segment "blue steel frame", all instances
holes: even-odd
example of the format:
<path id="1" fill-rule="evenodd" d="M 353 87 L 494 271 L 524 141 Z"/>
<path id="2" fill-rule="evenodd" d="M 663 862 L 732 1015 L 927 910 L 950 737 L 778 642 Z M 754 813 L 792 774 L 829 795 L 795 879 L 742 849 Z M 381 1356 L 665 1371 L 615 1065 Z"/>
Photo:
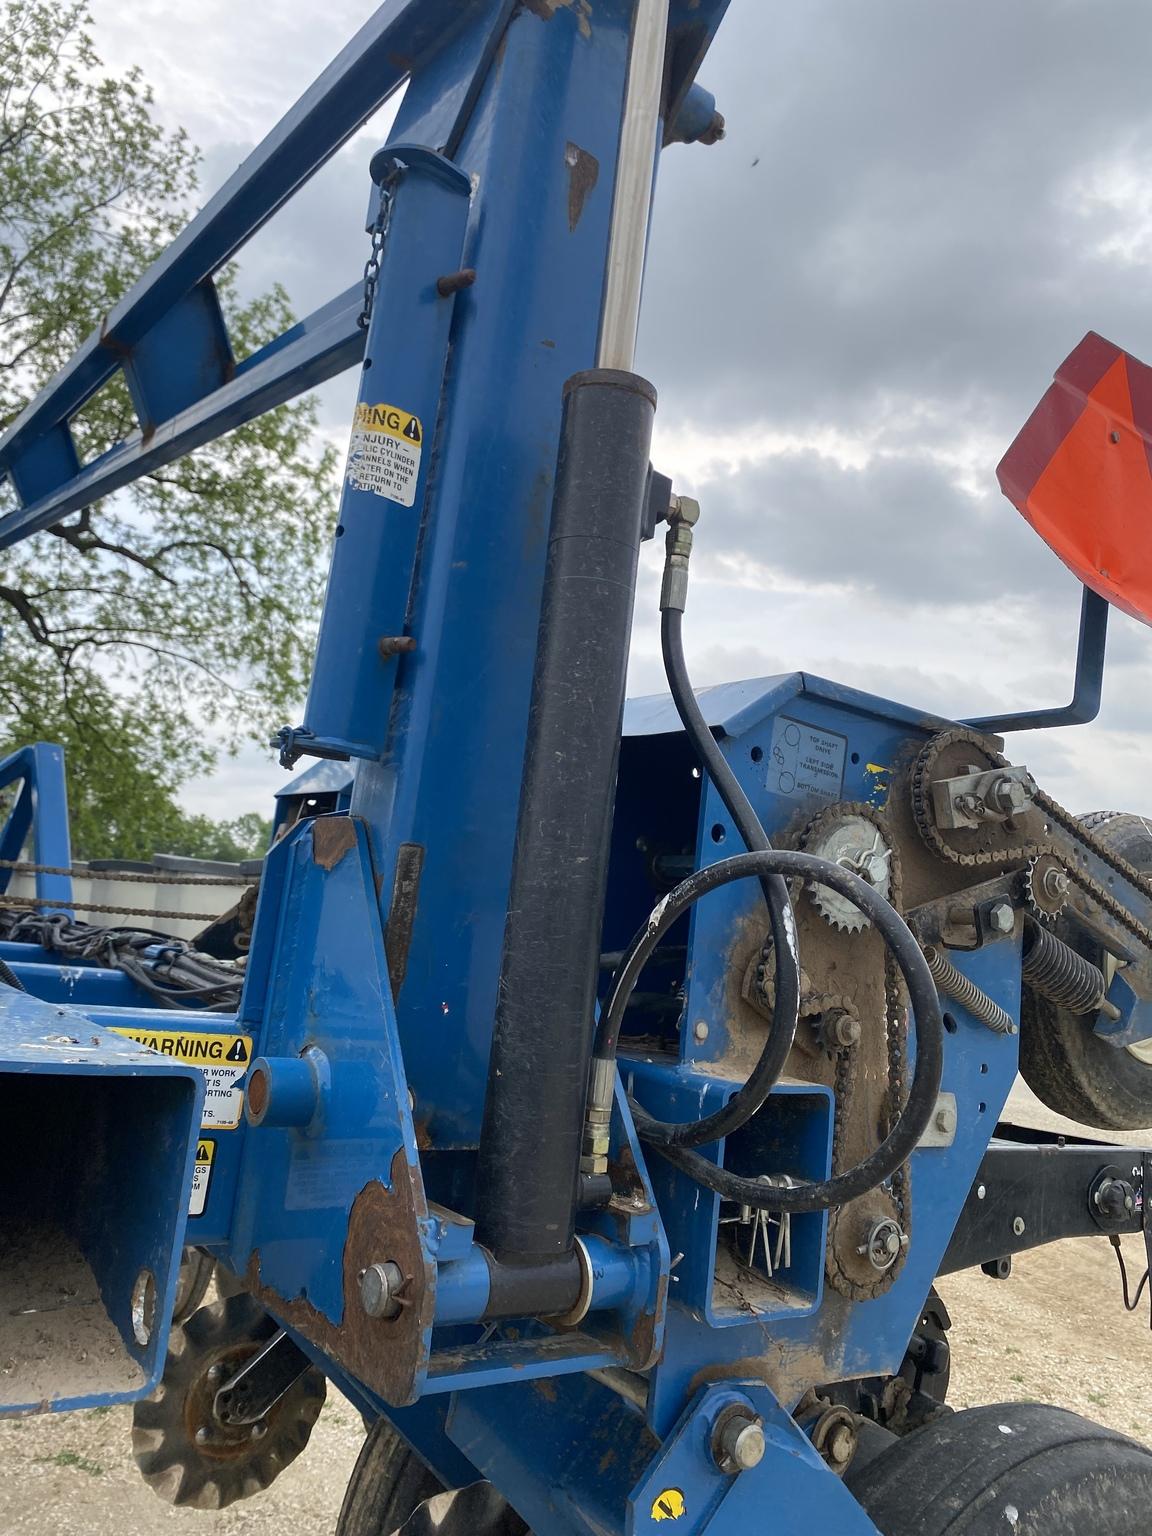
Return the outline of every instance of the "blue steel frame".
<path id="1" fill-rule="evenodd" d="M 38 743 L 18 750 L 0 761 L 0 790 L 17 783 L 19 787 L 0 833 L 0 894 L 8 891 L 12 873 L 10 864 L 20 859 L 31 835 L 33 862 L 65 873 L 36 873 L 35 878 L 36 897 L 70 917 L 72 900 L 71 855 L 64 756 L 62 748 L 54 744 Z"/>
<path id="2" fill-rule="evenodd" d="M 205 1208 L 188 1232 L 238 1272 L 354 1402 L 390 1416 L 450 1484 L 488 1475 L 537 1529 L 569 1534 L 646 1531 L 672 1517 L 683 1532 L 744 1530 L 771 1499 L 778 1533 L 874 1531 L 790 1413 L 809 1386 L 896 1369 L 1016 1071 L 1016 1047 L 956 1008 L 943 1085 L 957 1096 L 961 1126 L 952 1147 L 920 1149 L 912 1161 L 916 1239 L 896 1284 L 876 1302 L 852 1303 L 822 1290 L 823 1216 L 797 1222 L 798 1288 L 792 1303 L 738 1318 L 717 1305 L 710 1282 L 720 1203 L 642 1151 L 619 1083 L 612 1129 L 612 1159 L 635 1172 L 631 1201 L 579 1218 L 589 1262 L 590 1312 L 576 1327 L 481 1327 L 488 1275 L 467 1217 L 498 981 L 564 381 L 596 360 L 633 0 L 389 0 L 0 441 L 0 465 L 22 504 L 0 521 L 0 547 L 26 536 L 339 371 L 362 361 L 360 404 L 417 418 L 423 441 L 410 504 L 345 485 L 307 720 L 281 737 L 286 760 L 308 752 L 352 761 L 330 781 L 336 810 L 288 825 L 267 860 L 239 1016 L 181 1015 L 181 1029 L 224 1031 L 256 1058 L 263 1093 L 248 1125 L 219 1131 Z M 248 359 L 233 359 L 212 275 L 403 82 L 408 85 L 388 146 L 372 164 L 395 198 L 374 313 L 364 333 L 357 285 Z M 758 769 L 782 716 L 844 739 L 843 797 L 885 805 L 893 762 L 944 722 L 802 676 L 710 692 L 709 718 L 771 832 L 798 810 Z M 708 1023 L 705 1039 L 684 1039 L 674 1065 L 630 1064 L 631 1086 L 658 1111 L 711 1111 L 732 1088 L 724 975 L 729 933 L 749 916 L 752 892 L 727 887 L 691 916 L 686 1015 Z M 712 111 L 694 79 L 728 0 L 672 0 L 662 140 L 696 137 Z M 78 464 L 68 421 L 121 368 L 141 430 L 93 464 Z M 766 1110 L 805 1173 L 830 1166 L 829 1093 L 783 1084 Z M 650 789 L 645 752 L 684 756 L 668 702 L 641 701 L 628 719 L 617 809 Z M 769 1452 L 757 1470 L 732 1479 L 710 1457 L 709 1428 L 735 1402 L 763 1417 Z M 413 1286 L 402 1318 L 367 1325 L 358 1312 L 358 1269 L 397 1253 Z M 1018 934 L 958 961 L 1010 1013 L 1019 1013 Z M 690 788 L 681 784 L 699 863 L 720 857 L 736 836 L 710 786 Z M 99 1003 L 97 982 L 75 1000 L 86 1016 L 156 1027 L 148 1012 Z M 621 1365 L 646 1374 L 646 1410 L 589 1373 Z M 608 927 L 640 918 L 639 893 L 614 866 Z M 437 283 L 465 266 L 477 274 L 473 287 Z M 708 1155 L 739 1160 L 736 1138 Z M 662 1514 L 673 1491 L 684 1513 Z"/>

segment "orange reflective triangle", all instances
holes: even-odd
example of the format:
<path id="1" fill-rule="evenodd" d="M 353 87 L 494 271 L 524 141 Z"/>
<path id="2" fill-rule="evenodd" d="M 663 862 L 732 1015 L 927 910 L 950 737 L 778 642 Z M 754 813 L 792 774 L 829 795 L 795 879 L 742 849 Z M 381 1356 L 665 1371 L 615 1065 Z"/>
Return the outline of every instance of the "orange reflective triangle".
<path id="1" fill-rule="evenodd" d="M 1054 383 L 997 470 L 1001 487 L 1046 542 L 1083 583 L 1125 611 L 1152 624 L 1152 459 L 1148 448 L 1152 431 L 1152 370 L 1091 332 L 1058 371 Z"/>

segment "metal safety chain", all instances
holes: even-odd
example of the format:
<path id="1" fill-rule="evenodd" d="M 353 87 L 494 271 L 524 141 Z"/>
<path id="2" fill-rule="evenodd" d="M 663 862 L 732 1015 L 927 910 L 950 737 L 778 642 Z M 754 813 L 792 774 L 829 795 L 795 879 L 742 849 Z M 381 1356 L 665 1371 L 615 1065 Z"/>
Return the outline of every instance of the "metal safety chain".
<path id="1" fill-rule="evenodd" d="M 377 213 L 370 230 L 371 238 L 370 251 L 365 265 L 362 309 L 357 322 L 360 329 L 368 329 L 379 281 L 383 254 L 392 215 L 398 172 L 394 171 L 380 183 Z"/>
<path id="2" fill-rule="evenodd" d="M 98 911 L 122 916 L 163 918 L 173 920 L 216 922 L 222 914 L 215 912 L 200 912 L 130 907 L 98 902 L 82 897 L 68 900 L 33 897 L 28 898 L 0 896 L 0 910 L 34 912 L 43 909 Z"/>
<path id="3" fill-rule="evenodd" d="M 96 870 L 75 866 L 51 866 L 22 861 L 0 859 L 0 868 L 23 874 L 42 874 L 66 876 L 78 879 L 104 878 L 114 882 L 212 887 L 250 886 L 258 882 L 258 876 L 204 876 L 162 872 L 150 873 L 109 870 Z"/>

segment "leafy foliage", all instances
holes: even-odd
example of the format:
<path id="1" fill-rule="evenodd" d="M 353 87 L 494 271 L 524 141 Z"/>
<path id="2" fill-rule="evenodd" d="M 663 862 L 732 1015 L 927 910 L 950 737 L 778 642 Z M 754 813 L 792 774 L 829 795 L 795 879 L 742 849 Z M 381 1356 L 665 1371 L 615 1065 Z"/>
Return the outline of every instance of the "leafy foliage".
<path id="1" fill-rule="evenodd" d="M 245 739 L 262 740 L 300 706 L 313 645 L 322 553 L 332 519 L 333 453 L 315 451 L 315 407 L 307 400 L 282 407 L 0 555 L 0 750 L 34 739 L 59 740 L 67 751 L 76 853 L 135 857 L 204 835 L 176 805 L 179 786 Z M 105 72 L 92 46 L 90 17 L 83 3 L 0 0 L 0 431 L 68 359 L 185 222 L 197 184 L 197 153 L 182 132 L 168 133 L 154 118 L 152 94 L 136 69 L 116 78 Z M 281 288 L 244 303 L 230 270 L 216 280 L 236 356 L 243 358 L 293 322 Z M 82 463 L 134 432 L 137 419 L 119 378 L 90 399 L 72 428 Z M 14 504 L 8 484 L 0 486 L 0 512 Z"/>

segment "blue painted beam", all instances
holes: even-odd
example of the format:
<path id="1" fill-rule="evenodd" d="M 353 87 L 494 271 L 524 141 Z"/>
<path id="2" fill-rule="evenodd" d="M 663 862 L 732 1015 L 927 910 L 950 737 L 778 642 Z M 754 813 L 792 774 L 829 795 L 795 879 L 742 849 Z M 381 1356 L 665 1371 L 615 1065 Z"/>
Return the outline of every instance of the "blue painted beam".
<path id="1" fill-rule="evenodd" d="M 232 380 L 161 425 L 147 438 L 138 432 L 88 466 L 54 492 L 0 519 L 0 549 L 63 520 L 66 516 L 320 384 L 361 361 L 366 333 L 356 324 L 362 303 L 362 288 L 356 284 L 239 366 Z"/>
<path id="2" fill-rule="evenodd" d="M 387 0 L 231 178 L 106 317 L 104 321 L 0 439 L 0 474 L 7 472 L 46 435 L 68 420 L 119 369 L 124 353 L 142 340 L 180 300 L 220 269 L 253 234 L 388 100 L 426 53 L 480 16 L 503 14 L 503 0 Z"/>
<path id="3" fill-rule="evenodd" d="M 90 1004 L 127 1008 L 155 1005 L 153 999 L 135 984 L 126 973 L 113 969 L 77 966 L 60 962 L 46 963 L 25 960 L 10 963 L 10 968 L 29 994 L 44 1001 L 85 1008 Z"/>

